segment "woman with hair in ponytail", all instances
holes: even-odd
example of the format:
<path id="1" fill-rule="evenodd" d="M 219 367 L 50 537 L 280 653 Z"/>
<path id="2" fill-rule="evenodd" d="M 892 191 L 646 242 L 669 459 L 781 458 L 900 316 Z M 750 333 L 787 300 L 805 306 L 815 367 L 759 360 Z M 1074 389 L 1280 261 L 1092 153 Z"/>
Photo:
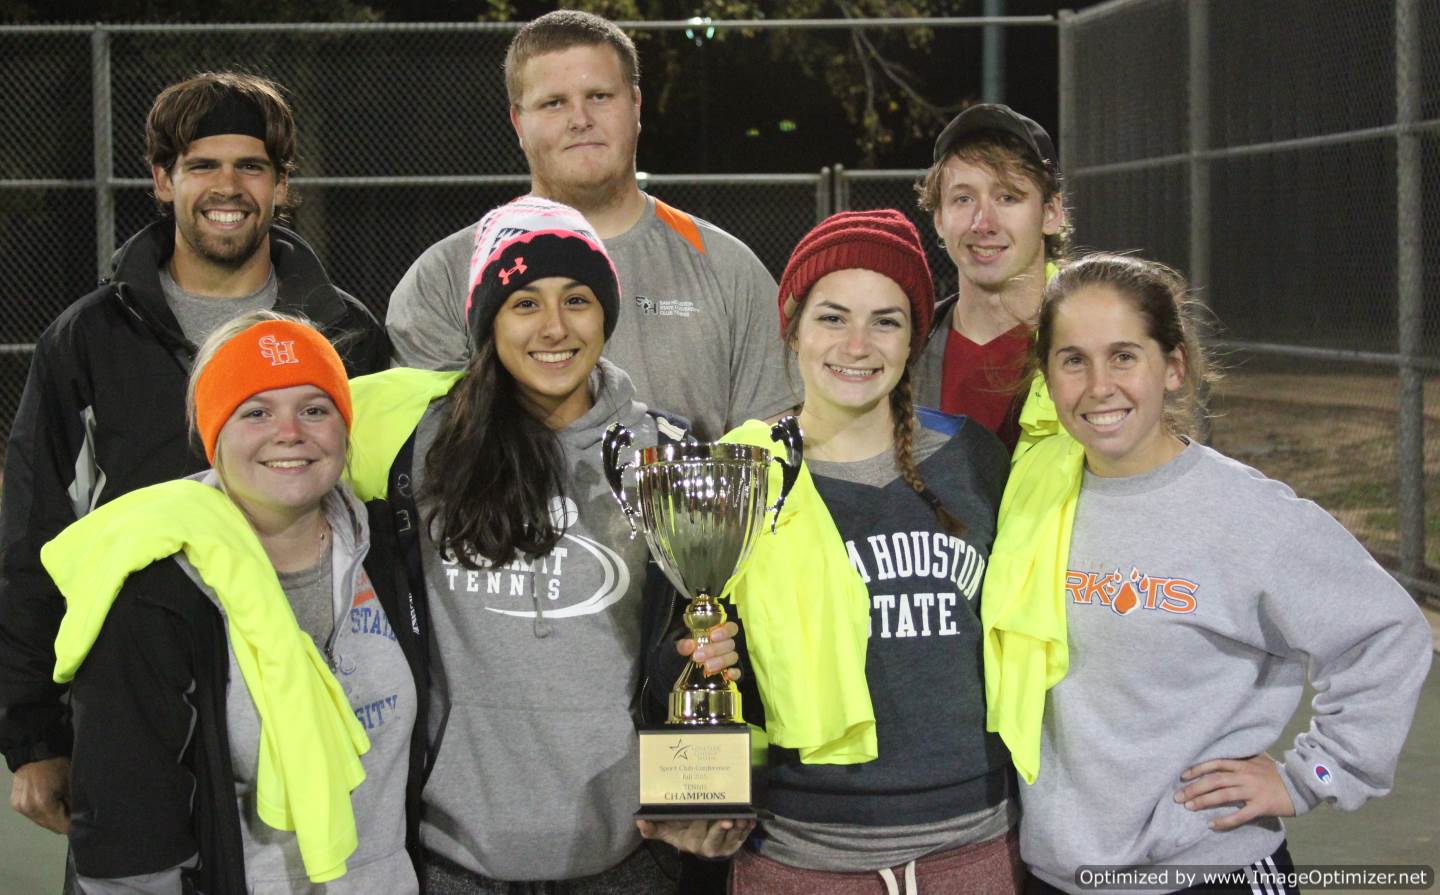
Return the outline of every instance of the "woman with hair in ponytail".
<path id="1" fill-rule="evenodd" d="M 781 333 L 805 387 L 798 413 L 804 436 L 804 467 L 773 533 L 768 526 L 732 590 L 762 706 L 745 705 L 747 715 L 769 738 L 767 817 L 732 863 L 731 893 L 980 893 L 1017 891 L 1022 874 L 1013 826 L 1017 822 L 1008 754 L 998 738 L 986 732 L 978 597 L 1008 467 L 1007 453 L 993 433 L 961 416 L 934 421 L 946 431 L 920 424 L 912 402 L 911 374 L 928 334 L 935 302 L 928 264 L 915 227 L 897 210 L 833 214 L 805 236 L 794 250 L 779 284 Z"/>
<path id="2" fill-rule="evenodd" d="M 641 448 L 675 435 L 670 421 L 637 401 L 629 375 L 600 356 L 620 311 L 619 283 L 608 255 L 586 220 L 572 208 L 528 195 L 487 214 L 477 226 L 466 319 L 473 356 L 462 371 L 389 370 L 354 382 L 357 456 L 351 470 L 360 494 L 389 496 L 418 532 L 406 549 L 428 599 L 435 708 L 420 830 L 427 892 L 451 895 L 529 891 L 671 893 L 674 855 L 643 843 L 632 818 L 638 804 L 638 741 L 634 726 L 641 682 L 642 647 L 665 629 L 644 610 L 647 552 L 643 541 L 632 539 L 601 472 L 601 437 L 615 421 L 631 429 Z M 730 626 L 710 652 L 715 671 L 735 663 Z M 709 852 L 703 835 L 686 838 L 668 825 L 657 834 L 679 846 Z M 702 830 L 721 842 L 749 831 L 726 820 Z"/>

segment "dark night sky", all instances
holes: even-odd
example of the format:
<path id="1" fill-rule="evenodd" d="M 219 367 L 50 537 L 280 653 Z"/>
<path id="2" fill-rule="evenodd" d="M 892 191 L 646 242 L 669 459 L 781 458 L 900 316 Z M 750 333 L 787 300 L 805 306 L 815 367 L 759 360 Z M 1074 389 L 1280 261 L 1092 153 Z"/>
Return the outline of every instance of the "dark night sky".
<path id="1" fill-rule="evenodd" d="M 942 123 L 928 120 L 914 133 L 905 132 L 895 111 L 881 110 L 896 139 L 876 152 L 870 166 L 857 142 L 858 126 L 847 119 L 845 106 L 822 81 L 804 76 L 793 60 L 773 53 L 769 33 L 751 38 L 729 31 L 724 38 L 696 48 L 679 32 L 635 32 L 642 57 L 645 138 L 641 142 L 640 169 L 665 172 L 714 172 L 737 171 L 810 172 L 838 163 L 851 167 L 912 168 L 927 165 L 929 146 Z M 0 18 L 45 22 L 74 22 L 322 20 L 341 14 L 335 0 L 0 0 Z M 907 70 L 920 94 L 936 105 L 947 106 L 980 100 L 982 28 L 937 28 L 928 52 L 906 47 L 904 29 L 868 31 L 888 60 Z M 1057 33 L 1055 27 L 1027 26 L 1006 28 L 1005 100 L 1056 133 Z M 466 21 L 475 18 L 474 0 L 357 0 L 391 21 Z M 1006 0 L 1004 14 L 1018 16 L 1053 15 L 1061 8 L 1084 8 L 1098 0 Z M 982 0 L 939 0 L 930 5 L 960 15 L 981 15 Z M 513 0 L 517 20 L 529 18 L 555 7 L 555 3 Z M 850 49 L 848 31 L 810 32 L 842 54 Z M 665 81 L 665 57 L 675 60 L 677 76 Z"/>
<path id="2" fill-rule="evenodd" d="M 847 120 L 842 105 L 821 83 L 799 75 L 784 59 L 771 60 L 750 41 L 733 39 L 699 48 L 684 47 L 682 58 L 685 73 L 664 109 L 657 108 L 658 89 L 646 83 L 646 137 L 641 146 L 640 168 L 664 171 L 812 171 L 835 162 L 862 168 L 863 156 L 855 141 L 856 127 Z M 921 54 L 904 47 L 898 35 L 889 34 L 889 58 L 911 70 L 922 95 L 939 106 L 980 100 L 982 73 L 982 28 L 937 28 L 930 51 Z M 1006 28 L 1005 100 L 1057 134 L 1057 30 L 1051 26 Z M 917 137 L 898 131 L 895 143 L 874 158 L 874 168 L 911 168 L 928 166 L 930 144 L 940 125 L 929 125 Z M 1052 15 L 1061 7 L 1093 5 L 1039 0 L 1008 0 L 1008 15 Z M 684 44 L 673 34 L 640 40 L 643 64 L 661 48 Z M 842 31 L 825 35 L 841 49 L 849 42 Z M 780 120 L 794 121 L 794 131 L 781 131 Z"/>

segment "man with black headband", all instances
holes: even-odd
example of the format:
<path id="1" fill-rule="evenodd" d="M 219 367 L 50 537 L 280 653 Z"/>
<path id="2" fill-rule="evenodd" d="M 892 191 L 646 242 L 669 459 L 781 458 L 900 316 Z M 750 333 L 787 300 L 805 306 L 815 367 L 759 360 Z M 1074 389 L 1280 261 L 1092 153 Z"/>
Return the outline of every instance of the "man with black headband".
<path id="1" fill-rule="evenodd" d="M 63 312 L 38 339 L 27 383 L 11 431 L 0 510 L 0 746 L 14 775 L 10 805 L 37 823 L 62 834 L 68 827 L 68 774 L 71 733 L 62 687 L 52 683 L 53 643 L 65 604 L 38 560 L 40 548 L 77 516 L 137 488 L 205 469 L 204 454 L 190 444 L 184 412 L 185 383 L 198 344 L 220 324 L 252 310 L 268 308 L 307 316 L 335 342 L 352 376 L 388 367 L 389 345 L 382 328 L 359 301 L 334 286 L 306 242 L 274 222 L 276 209 L 286 207 L 296 153 L 295 122 L 277 84 L 252 75 L 219 73 L 199 75 L 164 89 L 146 117 L 147 154 L 162 218 L 130 238 L 114 256 L 111 278 Z"/>

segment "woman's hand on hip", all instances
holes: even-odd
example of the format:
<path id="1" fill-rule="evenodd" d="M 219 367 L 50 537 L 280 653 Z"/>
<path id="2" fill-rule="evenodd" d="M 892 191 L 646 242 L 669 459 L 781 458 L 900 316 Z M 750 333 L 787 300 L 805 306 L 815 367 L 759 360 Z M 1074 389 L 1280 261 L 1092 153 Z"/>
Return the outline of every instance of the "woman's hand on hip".
<path id="1" fill-rule="evenodd" d="M 1213 819 L 1208 826 L 1215 831 L 1230 830 L 1261 817 L 1278 817 L 1295 816 L 1295 809 L 1275 761 L 1265 753 L 1241 759 L 1219 759 L 1202 762 L 1186 770 L 1181 776 L 1182 780 L 1193 781 L 1175 793 L 1174 799 L 1193 811 L 1229 804 L 1240 804 L 1238 811 Z"/>

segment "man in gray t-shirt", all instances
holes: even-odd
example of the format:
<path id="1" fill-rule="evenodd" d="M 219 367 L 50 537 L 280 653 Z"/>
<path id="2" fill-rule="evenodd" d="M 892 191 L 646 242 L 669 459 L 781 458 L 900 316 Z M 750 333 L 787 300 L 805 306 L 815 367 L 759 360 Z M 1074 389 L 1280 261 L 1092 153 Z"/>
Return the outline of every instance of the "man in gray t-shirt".
<path id="1" fill-rule="evenodd" d="M 712 439 L 748 418 L 768 418 L 797 401 L 784 374 L 782 342 L 776 337 L 776 283 L 752 251 L 729 234 L 641 192 L 634 171 L 641 103 L 634 43 L 612 23 L 587 13 L 560 10 L 537 19 L 518 32 L 507 53 L 505 68 L 511 119 L 531 172 L 531 193 L 576 207 L 591 223 L 614 262 L 621 283 L 623 310 L 604 353 L 632 376 L 639 400 L 652 407 L 689 416 L 699 437 Z M 458 369 L 468 358 L 465 311 L 475 228 L 473 224 L 431 246 L 414 262 L 392 294 L 386 321 L 399 364 L 434 369 Z"/>

